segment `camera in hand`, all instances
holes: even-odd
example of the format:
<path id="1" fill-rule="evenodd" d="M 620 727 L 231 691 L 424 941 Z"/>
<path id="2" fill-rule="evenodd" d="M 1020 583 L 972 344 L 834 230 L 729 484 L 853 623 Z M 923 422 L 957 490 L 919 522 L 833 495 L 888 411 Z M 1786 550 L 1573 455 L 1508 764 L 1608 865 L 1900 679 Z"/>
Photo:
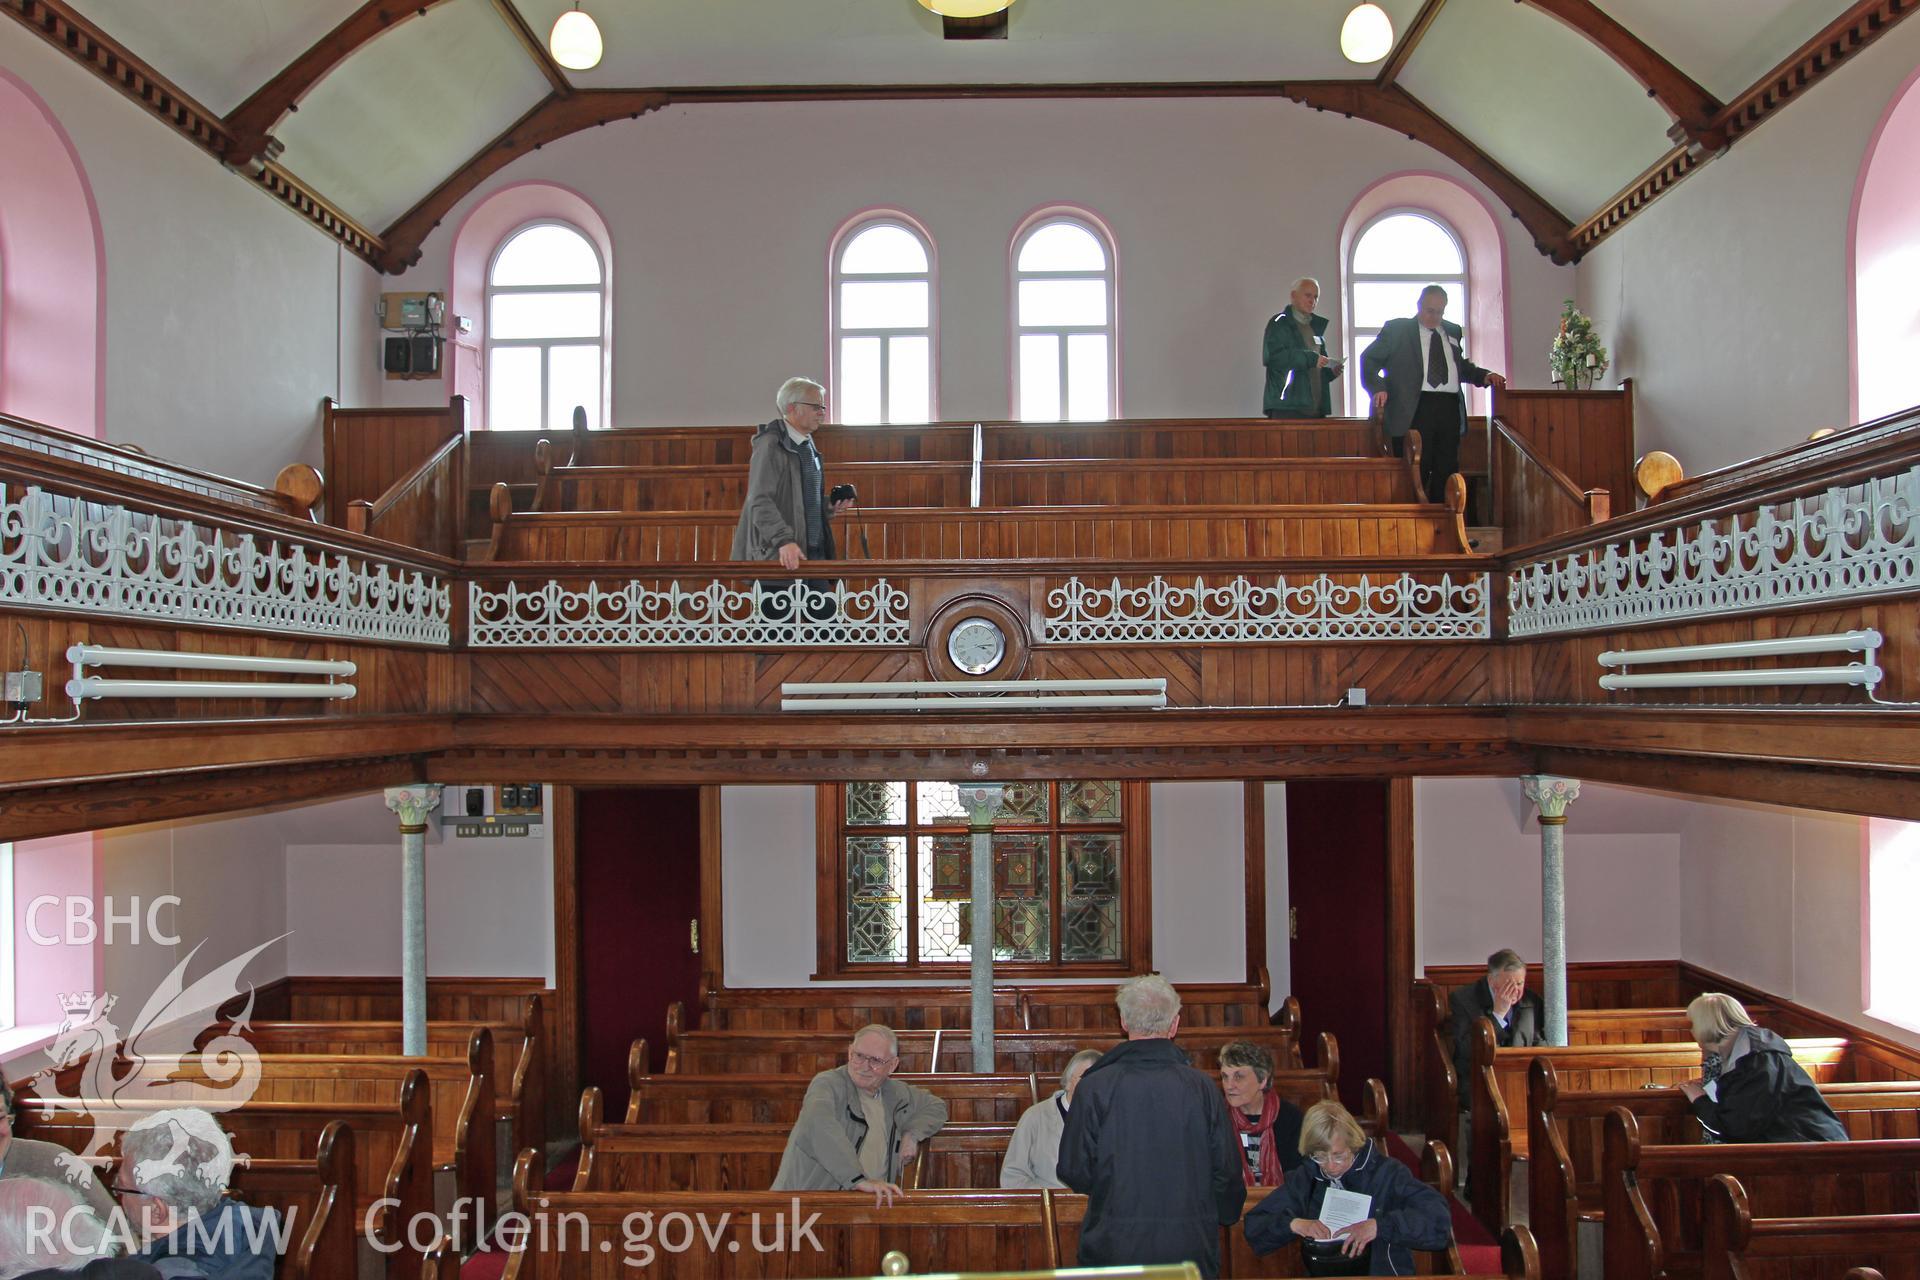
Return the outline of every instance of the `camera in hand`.
<path id="1" fill-rule="evenodd" d="M 858 502 L 856 488 L 851 484 L 843 483 L 835 486 L 828 492 L 828 501 L 830 505 L 845 501 Z"/>

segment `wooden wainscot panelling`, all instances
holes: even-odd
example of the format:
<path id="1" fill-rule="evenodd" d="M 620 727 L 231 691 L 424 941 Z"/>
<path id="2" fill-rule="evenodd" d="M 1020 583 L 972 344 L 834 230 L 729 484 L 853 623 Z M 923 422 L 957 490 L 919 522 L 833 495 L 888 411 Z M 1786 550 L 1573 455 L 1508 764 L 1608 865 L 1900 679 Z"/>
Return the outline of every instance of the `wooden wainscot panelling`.
<path id="1" fill-rule="evenodd" d="M 1632 381 L 1628 379 L 1619 390 L 1543 390 L 1499 389 L 1494 391 L 1494 417 L 1525 443 L 1538 458 L 1565 475 L 1581 490 L 1601 489 L 1612 495 L 1616 509 L 1630 510 L 1635 454 Z"/>
<path id="2" fill-rule="evenodd" d="M 357 501 L 375 502 L 437 452 L 450 438 L 463 434 L 467 418 L 465 397 L 453 396 L 447 406 L 427 408 L 346 408 L 329 398 L 322 401 L 324 468 L 328 480 L 327 523 L 345 527 L 349 505 Z"/>

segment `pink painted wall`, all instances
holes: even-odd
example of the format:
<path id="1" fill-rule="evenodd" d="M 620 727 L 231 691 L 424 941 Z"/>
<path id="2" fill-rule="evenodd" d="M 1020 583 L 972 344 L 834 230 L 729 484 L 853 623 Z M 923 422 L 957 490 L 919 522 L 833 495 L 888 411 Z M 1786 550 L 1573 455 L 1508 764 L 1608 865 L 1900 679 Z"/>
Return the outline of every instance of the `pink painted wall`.
<path id="1" fill-rule="evenodd" d="M 456 208 L 424 245 L 422 263 L 389 288 L 448 288 L 454 231 L 472 208 L 500 187 L 537 178 L 576 190 L 605 216 L 615 251 L 612 421 L 620 425 L 764 421 L 771 392 L 793 372 L 819 370 L 827 345 L 827 245 L 850 216 L 877 205 L 911 210 L 933 237 L 941 266 L 938 405 L 944 418 L 1002 417 L 1010 403 L 1008 242 L 1025 215 L 1042 206 L 1062 202 L 1096 212 L 1112 229 L 1120 278 L 1120 391 L 1130 416 L 1257 414 L 1263 382 L 1260 335 L 1297 275 L 1339 280 L 1341 222 L 1359 194 L 1387 175 L 1428 169 L 1461 181 L 1483 201 L 1492 196 L 1430 149 L 1372 125 L 1271 100 L 780 104 L 669 109 L 565 138 L 516 161 Z M 1501 217 L 1516 383 L 1546 386 L 1546 349 L 1574 274 L 1541 258 L 1512 218 Z M 443 403 L 443 383 L 384 383 L 387 403 Z"/>
<path id="2" fill-rule="evenodd" d="M 78 932 L 68 936 L 64 905 L 43 906 L 35 922 L 39 935 L 60 940 L 44 944 L 34 941 L 28 931 L 28 916 L 35 899 L 50 895 L 63 901 L 71 896 L 97 900 L 102 881 L 95 837 L 89 833 L 20 842 L 14 845 L 15 1021 L 21 1026 L 61 1021 L 60 994 L 101 990 L 103 947 L 97 935 L 93 941 L 83 941 Z"/>
<path id="3" fill-rule="evenodd" d="M 7 175 L 0 187 L 0 410 L 99 439 L 105 424 L 104 306 L 106 285 L 103 240 L 92 190 L 74 144 L 44 101 L 20 78 L 0 67 L 0 173 Z"/>
<path id="4" fill-rule="evenodd" d="M 1920 87 L 1920 68 L 1905 80 L 1876 128 L 1857 185 L 1851 221 L 1851 264 L 1854 397 L 1854 418 L 1869 421 L 1920 404 Z"/>
<path id="5" fill-rule="evenodd" d="M 1890 100 L 1920 62 L 1920 24 L 1906 21 L 1845 62 L 1842 68 L 1647 208 L 1580 263 L 1578 297 L 1615 355 L 1610 377 L 1634 377 L 1641 448 L 1667 449 L 1694 474 L 1785 447 L 1823 426 L 1841 426 L 1853 419 L 1851 400 L 1849 214 L 1864 157 Z"/>

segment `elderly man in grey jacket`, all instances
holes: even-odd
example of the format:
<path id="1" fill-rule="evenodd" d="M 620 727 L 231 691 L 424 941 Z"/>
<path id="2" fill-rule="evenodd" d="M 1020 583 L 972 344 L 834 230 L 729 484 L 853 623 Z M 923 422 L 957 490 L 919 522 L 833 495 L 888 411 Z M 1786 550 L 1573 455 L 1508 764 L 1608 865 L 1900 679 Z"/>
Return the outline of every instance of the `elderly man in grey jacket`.
<path id="1" fill-rule="evenodd" d="M 1021 1116 L 1011 1137 L 1007 1154 L 1001 1167 L 1000 1184 L 1002 1188 L 1065 1188 L 1065 1183 L 1058 1177 L 1057 1168 L 1060 1141 L 1073 1095 L 1081 1077 L 1090 1066 L 1103 1056 L 1100 1050 L 1087 1049 L 1076 1052 L 1060 1076 L 1061 1089 L 1045 1101 L 1028 1108 Z"/>
<path id="2" fill-rule="evenodd" d="M 898 1182 L 903 1166 L 916 1155 L 920 1143 L 940 1130 L 949 1118 L 946 1102 L 924 1090 L 890 1078 L 898 1063 L 898 1041 L 893 1030 L 875 1023 L 858 1030 L 849 1047 L 847 1064 L 818 1074 L 811 1081 L 773 1183 L 774 1191 L 859 1190 L 874 1193 L 877 1205 L 888 1206 L 901 1192 Z"/>
<path id="3" fill-rule="evenodd" d="M 803 559 L 837 559 L 830 520 L 851 505 L 850 501 L 829 504 L 823 480 L 823 463 L 811 436 L 826 420 L 826 394 L 821 384 L 804 378 L 789 378 L 776 393 L 777 418 L 757 428 L 752 444 L 747 492 L 731 546 L 730 559 L 738 561 L 777 560 L 783 569 L 795 570 Z"/>

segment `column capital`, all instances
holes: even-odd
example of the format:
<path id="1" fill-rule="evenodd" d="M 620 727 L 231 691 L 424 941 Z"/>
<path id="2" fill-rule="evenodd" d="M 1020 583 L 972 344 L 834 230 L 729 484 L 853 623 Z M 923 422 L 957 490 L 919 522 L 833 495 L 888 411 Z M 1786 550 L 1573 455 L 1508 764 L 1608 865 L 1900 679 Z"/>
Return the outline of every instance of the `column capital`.
<path id="1" fill-rule="evenodd" d="M 1581 781 L 1552 775 L 1525 775 L 1520 778 L 1524 796 L 1537 807 L 1541 825 L 1565 825 L 1567 808 L 1580 794 Z"/>
<path id="2" fill-rule="evenodd" d="M 384 795 L 386 806 L 399 817 L 401 834 L 413 834 L 425 831 L 427 815 L 440 806 L 443 788 L 441 784 L 414 784 L 410 786 L 385 788 Z"/>
<path id="3" fill-rule="evenodd" d="M 971 783 L 960 785 L 957 789 L 959 801 L 968 811 L 969 828 L 976 830 L 992 830 L 994 811 L 1000 806 L 1006 785 L 999 783 Z"/>

